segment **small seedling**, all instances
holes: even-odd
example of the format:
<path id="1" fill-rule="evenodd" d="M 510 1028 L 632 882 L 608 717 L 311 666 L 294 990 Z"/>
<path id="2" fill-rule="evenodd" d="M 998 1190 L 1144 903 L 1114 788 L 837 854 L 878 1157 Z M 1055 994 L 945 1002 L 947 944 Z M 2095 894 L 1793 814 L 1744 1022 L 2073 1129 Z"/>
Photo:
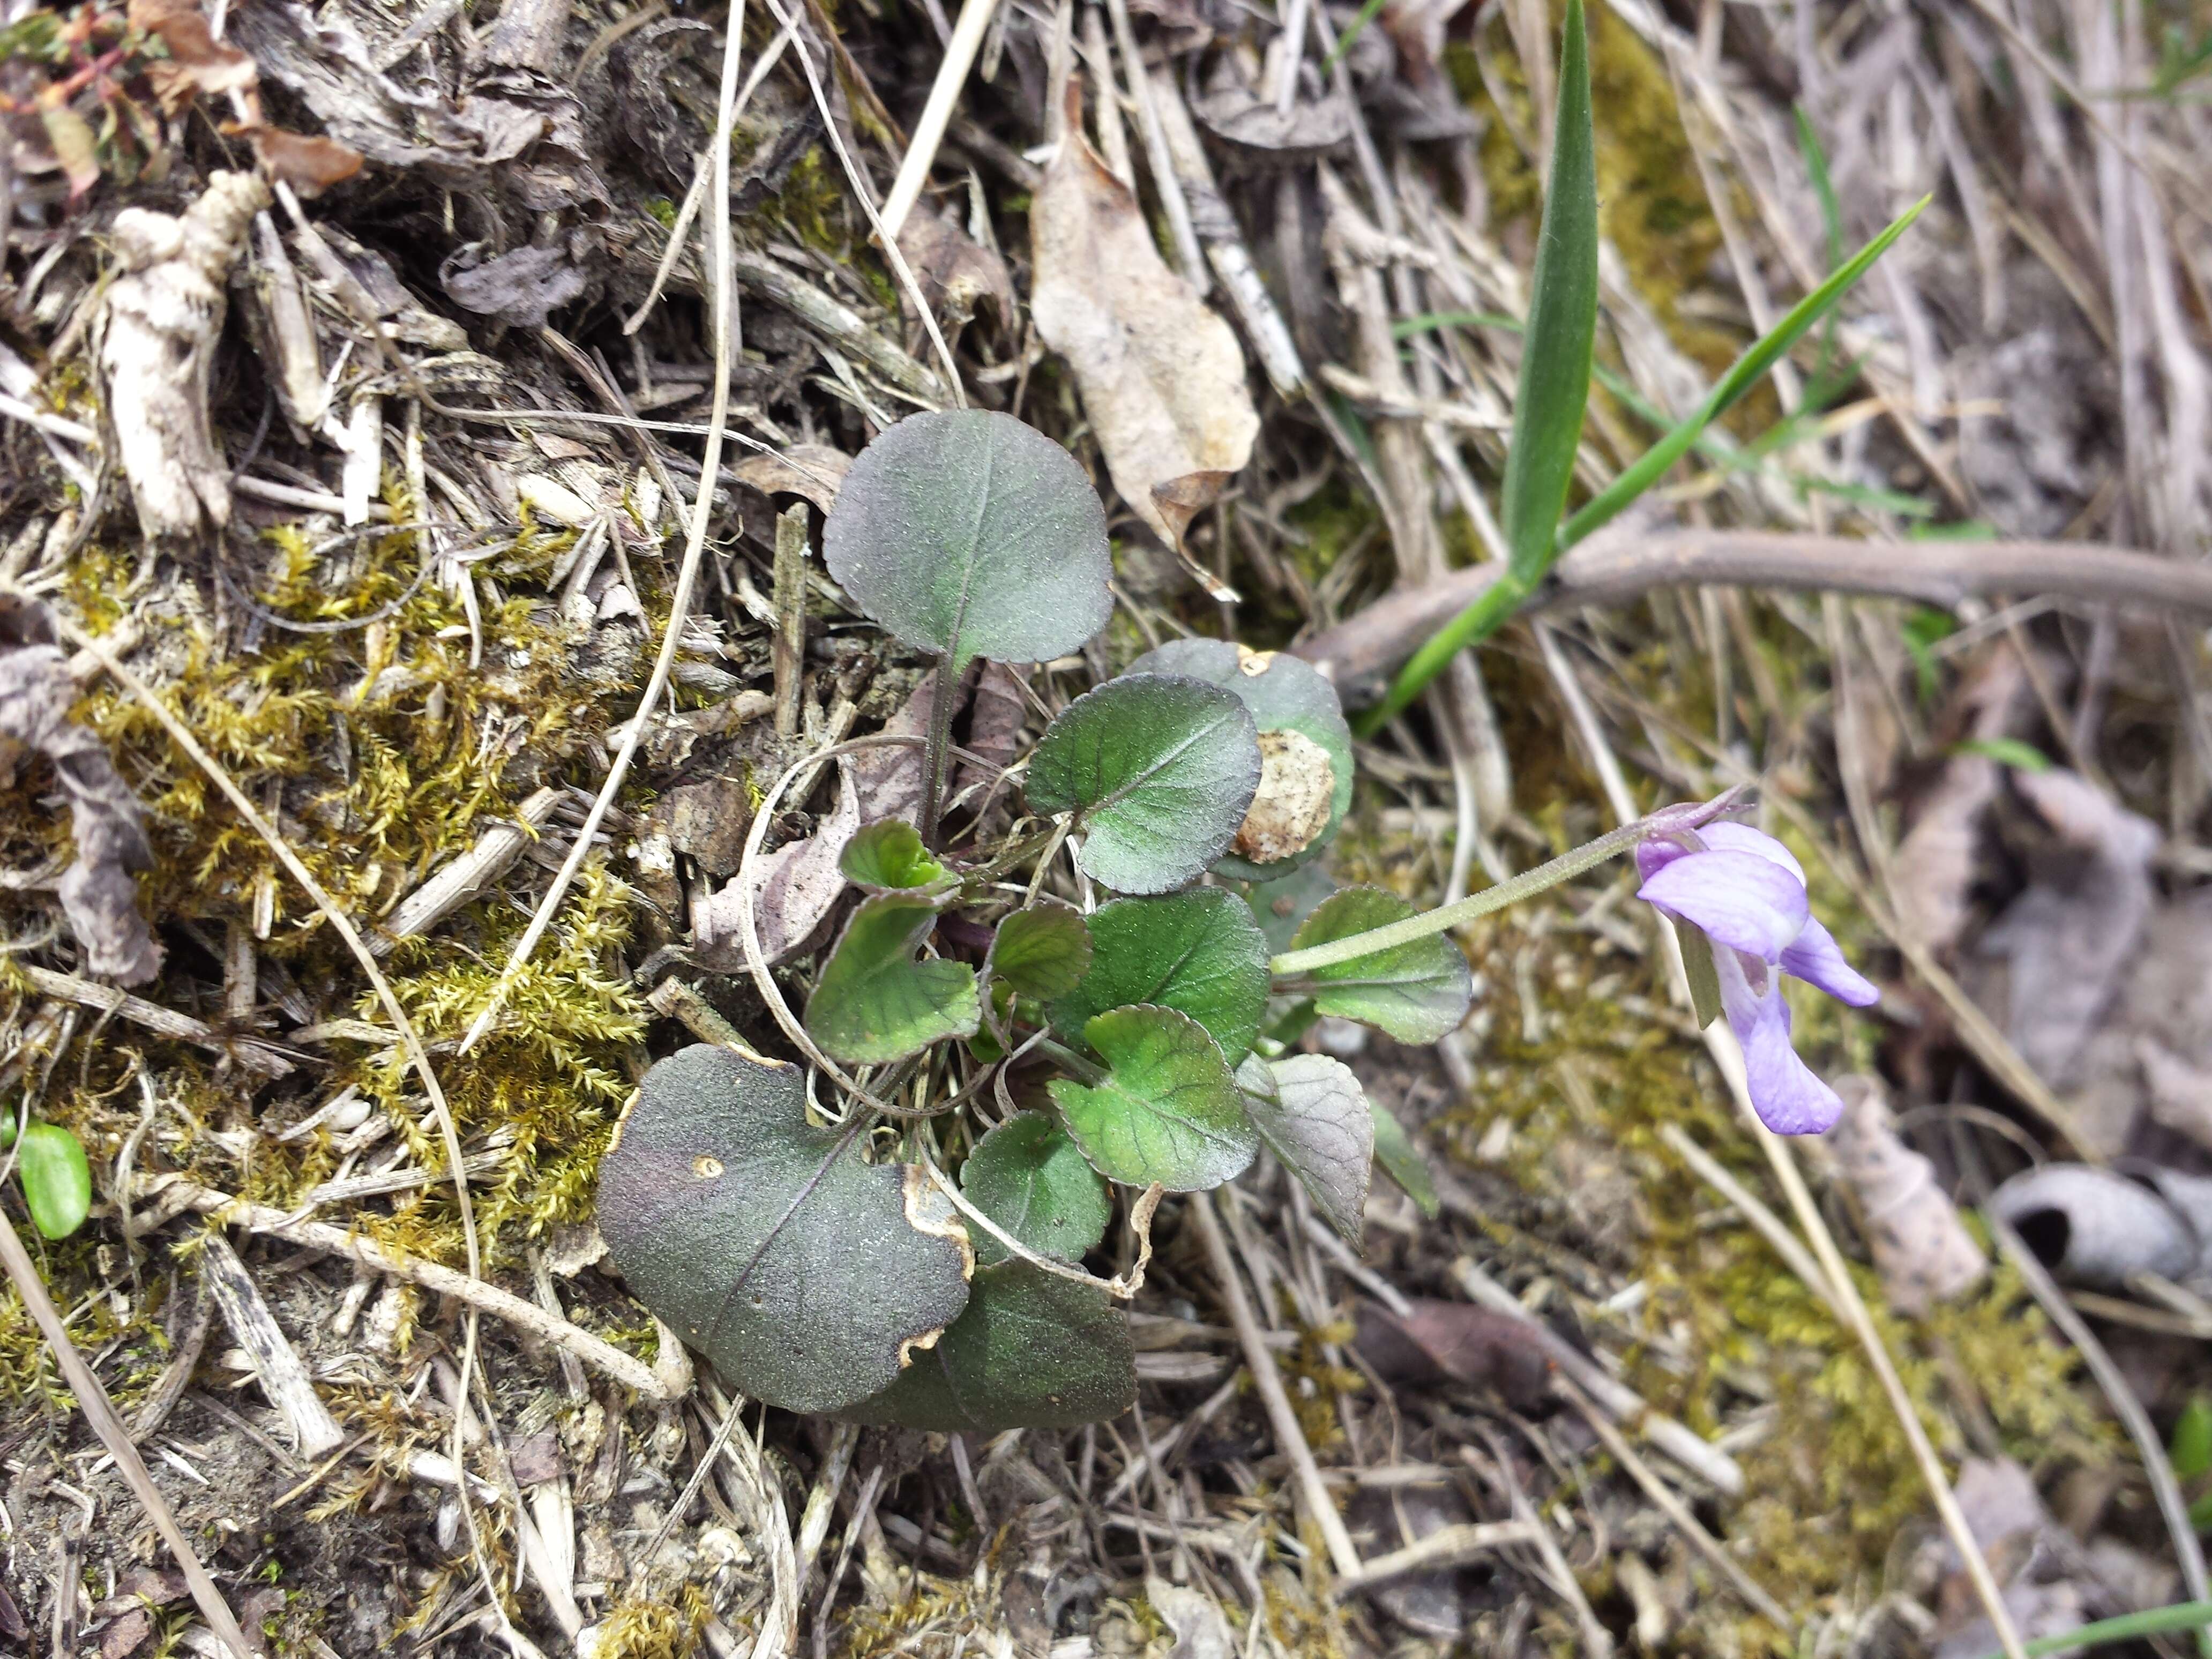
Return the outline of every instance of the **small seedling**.
<path id="1" fill-rule="evenodd" d="M 21 1129 L 19 1146 L 17 1124 L 11 1119 L 0 1119 L 0 1155 L 15 1149 L 17 1175 L 29 1215 L 40 1234 L 51 1241 L 69 1237 L 83 1224 L 89 1212 L 93 1188 L 88 1163 L 82 1145 L 68 1129 L 33 1119 Z"/>

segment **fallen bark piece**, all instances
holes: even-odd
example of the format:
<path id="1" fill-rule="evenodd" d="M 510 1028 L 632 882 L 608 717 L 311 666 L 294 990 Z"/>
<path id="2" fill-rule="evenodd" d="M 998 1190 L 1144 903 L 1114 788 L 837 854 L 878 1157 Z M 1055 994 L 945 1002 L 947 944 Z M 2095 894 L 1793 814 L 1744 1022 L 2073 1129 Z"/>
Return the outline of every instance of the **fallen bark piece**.
<path id="1" fill-rule="evenodd" d="M 1937 1303 L 1961 1295 L 1980 1283 L 1987 1273 L 1987 1259 L 1966 1229 L 1953 1201 L 1936 1180 L 1930 1160 L 1903 1144 L 1879 1083 L 1863 1075 L 1838 1079 L 1836 1086 L 1845 1109 L 1830 1139 L 1843 1176 L 1859 1202 L 1862 1227 L 1888 1300 L 1898 1310 L 1917 1316 Z"/>
<path id="2" fill-rule="evenodd" d="M 107 295 L 98 360 L 118 450 L 146 538 L 186 538 L 227 525 L 231 511 L 229 468 L 213 441 L 209 416 L 210 370 L 226 312 L 225 282 L 242 248 L 253 215 L 269 204 L 268 191 L 253 174 L 218 171 L 200 198 L 179 217 L 131 207 L 117 215 L 112 234 L 118 272 Z"/>
<path id="3" fill-rule="evenodd" d="M 1160 256 L 1139 204 L 1084 138 L 1079 106 L 1030 210 L 1036 276 L 1031 306 L 1040 336 L 1072 366 L 1116 489 L 1167 546 L 1182 550 L 1181 530 L 1247 462 L 1259 423 L 1249 393 L 1243 351 L 1232 330 Z"/>
<path id="4" fill-rule="evenodd" d="M 219 1231 L 210 1231 L 200 1243 L 203 1282 L 233 1336 L 250 1360 L 263 1392 L 290 1426 L 296 1451 L 308 1463 L 321 1460 L 344 1442 L 344 1433 L 315 1391 L 305 1365 L 234 1249 Z"/>
<path id="5" fill-rule="evenodd" d="M 11 599 L 0 605 L 0 776 L 10 773 L 25 752 L 46 755 L 70 805 L 76 857 L 59 880 L 58 896 L 72 932 L 86 952 L 85 967 L 93 975 L 128 985 L 143 984 L 157 975 L 162 953 L 137 909 L 135 872 L 149 867 L 153 858 L 143 830 L 140 806 L 96 735 L 68 718 L 78 692 L 50 617 L 41 605 Z"/>

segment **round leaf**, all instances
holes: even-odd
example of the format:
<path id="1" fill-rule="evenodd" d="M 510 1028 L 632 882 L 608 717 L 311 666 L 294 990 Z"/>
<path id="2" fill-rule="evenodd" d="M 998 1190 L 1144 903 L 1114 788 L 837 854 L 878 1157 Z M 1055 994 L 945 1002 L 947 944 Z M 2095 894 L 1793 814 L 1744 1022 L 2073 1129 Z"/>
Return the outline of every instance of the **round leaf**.
<path id="1" fill-rule="evenodd" d="M 1220 685 L 1236 693 L 1253 713 L 1264 754 L 1262 781 L 1231 848 L 1213 866 L 1218 872 L 1258 882 L 1279 878 L 1317 857 L 1334 838 L 1352 804 L 1355 769 L 1351 735 L 1335 687 L 1305 660 L 1285 653 L 1254 652 L 1233 642 L 1204 639 L 1173 641 L 1138 658 L 1129 672 L 1182 675 Z M 1316 781 L 1325 799 L 1326 823 L 1294 850 L 1270 859 L 1261 849 L 1270 837 L 1283 836 L 1285 821 L 1298 817 L 1299 794 Z M 1271 732 L 1305 738 L 1321 752 L 1314 756 L 1289 737 L 1268 744 Z"/>
<path id="2" fill-rule="evenodd" d="M 929 854 L 914 824 L 894 817 L 864 826 L 848 841 L 840 856 L 839 867 L 848 879 L 873 892 L 933 889 L 951 879 L 945 867 Z"/>
<path id="3" fill-rule="evenodd" d="M 977 1270 L 968 1309 L 933 1349 L 921 1352 L 890 1389 L 836 1413 L 846 1420 L 942 1432 L 992 1432 L 1018 1427 L 1071 1427 L 1116 1417 L 1135 1401 L 1133 1352 L 1126 1319 L 1102 1291 L 1015 1259 Z"/>
<path id="4" fill-rule="evenodd" d="M 1077 699 L 1052 723 L 1031 759 L 1025 790 L 1031 808 L 1046 814 L 1075 811 L 1086 835 L 1078 860 L 1093 878 L 1121 892 L 1156 893 L 1185 885 L 1221 854 L 1242 823 L 1260 779 L 1261 760 L 1253 717 L 1239 698 L 1220 688 L 1181 676 L 1123 676 Z"/>
<path id="5" fill-rule="evenodd" d="M 1050 1006 L 1053 1028 L 1071 1040 L 1080 1037 L 1089 1020 L 1102 1012 L 1136 1003 L 1176 1008 L 1206 1026 L 1232 1066 L 1249 1051 L 1260 1028 L 1269 985 L 1267 941 L 1247 905 L 1224 889 L 1199 888 L 1172 896 L 1122 898 L 1101 906 L 1088 919 L 1094 951 L 1089 973 L 1073 992 Z"/>
<path id="6" fill-rule="evenodd" d="M 1472 975 L 1465 956 L 1449 939 L 1439 933 L 1313 971 L 1305 979 L 1319 1012 L 1367 1023 L 1407 1043 L 1431 1043 L 1459 1027 L 1468 1014 L 1472 995 Z M 1418 913 L 1409 902 L 1377 887 L 1355 887 L 1340 891 L 1317 906 L 1293 937 L 1292 949 L 1302 949 L 1336 940 L 1410 918 Z"/>
<path id="7" fill-rule="evenodd" d="M 981 410 L 915 414 L 890 427 L 861 453 L 841 486 L 824 526 L 823 555 L 829 571 L 868 616 L 909 645 L 948 657 L 956 671 L 977 655 L 1006 661 L 1040 661 L 1077 650 L 1103 626 L 1111 611 L 1110 561 L 1103 505 L 1079 465 L 1060 445 L 1009 416 Z"/>
<path id="8" fill-rule="evenodd" d="M 1326 1055 L 1298 1054 L 1271 1063 L 1250 1056 L 1236 1073 L 1247 1109 L 1261 1139 L 1305 1188 L 1331 1226 L 1355 1247 L 1360 1246 L 1376 1139 L 1373 1115 L 1357 1077 L 1344 1064 Z"/>
<path id="9" fill-rule="evenodd" d="M 1310 865 L 1286 876 L 1246 888 L 1245 897 L 1273 952 L 1286 951 L 1298 927 L 1315 908 L 1336 890 L 1334 881 L 1322 870 Z"/>
<path id="10" fill-rule="evenodd" d="M 616 1264 L 643 1304 L 708 1358 L 736 1390 L 792 1411 L 831 1411 L 888 1388 L 915 1352 L 954 1322 L 966 1304 L 973 1258 L 957 1215 L 919 1165 L 863 1163 L 857 1141 L 805 1121 L 803 1075 L 796 1066 L 754 1060 L 723 1047 L 696 1044 L 653 1066 L 600 1166 L 598 1220 Z"/>
<path id="11" fill-rule="evenodd" d="M 1258 1139 L 1219 1048 L 1200 1024 L 1176 1010 L 1143 1005 L 1116 1009 L 1089 1021 L 1085 1038 L 1110 1066 L 1109 1076 L 1095 1086 L 1060 1078 L 1047 1085 L 1071 1133 L 1094 1167 L 1113 1180 L 1139 1188 L 1158 1182 L 1170 1191 L 1206 1190 L 1241 1174 L 1256 1153 Z"/>
<path id="12" fill-rule="evenodd" d="M 1083 915 L 1061 901 L 1042 898 L 1006 915 L 997 926 L 986 968 L 994 982 L 1010 988 L 1015 994 L 1043 1000 L 1062 995 L 1081 983 L 1092 961 L 1093 944 Z"/>
<path id="13" fill-rule="evenodd" d="M 1101 1242 L 1111 1218 L 1111 1205 L 1107 1188 L 1070 1137 L 1043 1113 L 1023 1111 L 985 1134 L 963 1166 L 960 1177 L 963 1191 L 982 1212 L 1027 1248 L 1072 1263 Z M 1008 1257 L 1005 1247 L 980 1229 L 974 1236 L 978 1261 L 988 1265 Z"/>
<path id="14" fill-rule="evenodd" d="M 973 1035 L 981 1021 L 974 969 L 965 963 L 937 959 L 916 960 L 915 953 L 935 926 L 938 912 L 932 899 L 893 894 L 869 897 L 855 909 L 805 1011 L 806 1030 L 831 1057 L 857 1064 L 878 1064 L 910 1055 L 944 1038 Z"/>
<path id="15" fill-rule="evenodd" d="M 21 1132 L 17 1168 L 28 1212 L 39 1232 L 50 1240 L 61 1240 L 74 1233 L 88 1218 L 92 1195 L 91 1176 L 86 1154 L 74 1133 L 57 1125 L 33 1121 Z"/>

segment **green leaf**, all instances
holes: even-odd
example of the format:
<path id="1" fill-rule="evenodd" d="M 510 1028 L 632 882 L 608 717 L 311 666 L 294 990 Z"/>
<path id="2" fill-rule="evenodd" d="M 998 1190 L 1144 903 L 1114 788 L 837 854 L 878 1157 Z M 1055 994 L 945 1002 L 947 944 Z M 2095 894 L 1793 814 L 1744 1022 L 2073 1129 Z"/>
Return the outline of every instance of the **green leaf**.
<path id="1" fill-rule="evenodd" d="M 1108 1188 L 1071 1138 L 1046 1114 L 1022 1111 L 993 1129 L 978 1143 L 960 1171 L 963 1190 L 979 1209 L 1029 1249 L 1065 1261 L 1075 1262 L 1103 1239 L 1112 1214 Z M 980 1229 L 973 1238 L 979 1262 L 988 1266 L 1007 1258 L 1006 1248 Z"/>
<path id="2" fill-rule="evenodd" d="M 864 1163 L 856 1135 L 808 1123 L 801 1070 L 704 1043 L 682 1050 L 652 1067 L 600 1165 L 597 1221 L 631 1291 L 709 1360 L 737 1391 L 795 1412 L 833 1411 L 890 1387 L 919 1346 L 934 1340 L 966 1306 L 973 1258 L 957 1214 L 920 1165 Z"/>
<path id="3" fill-rule="evenodd" d="M 934 889 L 953 879 L 942 864 L 929 854 L 915 826 L 902 819 L 887 819 L 864 826 L 848 842 L 840 857 L 840 869 L 849 881 L 876 892 Z"/>
<path id="4" fill-rule="evenodd" d="M 1432 933 L 1343 962 L 1310 969 L 1303 979 L 1320 1012 L 1369 1023 L 1406 1043 L 1431 1043 L 1460 1026 L 1472 1001 L 1472 975 L 1464 954 L 1447 937 Z M 1408 901 L 1376 887 L 1357 887 L 1342 890 L 1315 908 L 1291 941 L 1293 952 L 1411 919 L 1419 913 Z"/>
<path id="5" fill-rule="evenodd" d="M 929 898 L 890 894 L 869 897 L 854 912 L 805 1009 L 805 1029 L 831 1057 L 855 1064 L 878 1064 L 912 1054 L 945 1037 L 970 1036 L 980 1027 L 981 1008 L 974 970 L 965 963 L 937 959 L 915 960 L 915 953 L 937 924 L 938 906 Z"/>
<path id="6" fill-rule="evenodd" d="M 1336 882 L 1318 867 L 1309 866 L 1279 878 L 1246 887 L 1244 896 L 1267 940 L 1272 952 L 1287 951 L 1297 931 L 1310 911 L 1336 890 Z"/>
<path id="7" fill-rule="evenodd" d="M 977 1271 L 967 1310 L 933 1348 L 921 1352 L 892 1388 L 836 1413 L 848 1421 L 941 1432 L 993 1432 L 1021 1427 L 1068 1428 L 1116 1417 L 1135 1401 L 1133 1355 L 1126 1319 L 1100 1289 L 1058 1277 L 1015 1258 Z"/>
<path id="8" fill-rule="evenodd" d="M 1696 1018 L 1700 1030 L 1710 1024 L 1723 1012 L 1718 979 L 1711 942 L 1702 931 L 1675 918 L 1671 921 L 1680 949 Z"/>
<path id="9" fill-rule="evenodd" d="M 1221 855 L 1243 821 L 1260 780 L 1261 759 L 1253 716 L 1239 697 L 1218 687 L 1181 676 L 1124 675 L 1077 699 L 1053 721 L 1031 758 L 1025 789 L 1031 809 L 1045 815 L 1074 811 L 1085 835 L 1078 861 L 1094 879 L 1122 892 L 1156 893 L 1185 885 Z"/>
<path id="10" fill-rule="evenodd" d="M 1182 675 L 1220 685 L 1239 696 L 1254 714 L 1263 755 L 1260 787 L 1229 852 L 1213 866 L 1218 873 L 1261 882 L 1284 875 L 1318 856 L 1334 837 L 1351 804 L 1355 769 L 1351 733 L 1334 686 L 1304 659 L 1284 653 L 1256 653 L 1231 642 L 1196 638 L 1173 641 L 1139 657 L 1128 672 Z M 1320 751 L 1317 755 L 1279 735 L 1271 744 L 1269 734 L 1297 734 Z"/>
<path id="11" fill-rule="evenodd" d="M 2176 1476 L 2183 1481 L 2191 1480 L 2212 1469 L 2212 1400 L 2199 1394 L 2190 1398 L 2179 1415 L 2170 1442 L 2169 1459 Z"/>
<path id="12" fill-rule="evenodd" d="M 2032 1639 L 2021 1644 L 2021 1652 L 2034 1659 L 2116 1644 L 2160 1633 L 2200 1629 L 2212 1624 L 2212 1601 L 2197 1601 L 2167 1606 L 2083 1625 L 2059 1634 Z M 1991 1652 L 1986 1659 L 2006 1659 L 2002 1652 Z"/>
<path id="13" fill-rule="evenodd" d="M 1356 1249 L 1362 1244 L 1364 1213 L 1376 1145 L 1375 1115 L 1356 1076 L 1343 1063 L 1324 1055 L 1297 1054 L 1271 1062 L 1249 1057 L 1236 1073 L 1247 1109 L 1261 1139 L 1304 1188 L 1331 1226 Z"/>
<path id="14" fill-rule="evenodd" d="M 1249 1052 L 1261 1021 L 1269 986 L 1267 944 L 1249 907 L 1224 888 L 1199 888 L 1166 896 L 1124 898 L 1103 905 L 1087 919 L 1094 949 L 1090 971 L 1073 993 L 1052 1003 L 1048 1011 L 1054 1029 L 1070 1040 L 1079 1040 L 1093 1016 L 1134 1003 L 1176 1008 L 1204 1025 L 1232 1066 Z"/>
<path id="15" fill-rule="evenodd" d="M 1009 987 L 1014 994 L 1042 1000 L 1061 995 L 1079 986 L 1091 964 L 1093 945 L 1084 916 L 1072 906 L 1056 899 L 1041 898 L 1001 919 L 994 933 L 985 969 L 994 983 Z"/>
<path id="16" fill-rule="evenodd" d="M 1370 1101 L 1376 1159 L 1393 1180 L 1410 1196 L 1425 1216 L 1432 1219 L 1438 1214 L 1440 1206 L 1425 1162 L 1395 1116 Z"/>
<path id="17" fill-rule="evenodd" d="M 1220 1049 L 1200 1024 L 1178 1011 L 1141 1005 L 1104 1012 L 1087 1023 L 1085 1039 L 1111 1069 L 1097 1086 L 1057 1078 L 1047 1085 L 1070 1131 L 1094 1167 L 1112 1180 L 1142 1188 L 1158 1182 L 1172 1191 L 1206 1190 L 1241 1174 L 1256 1153 L 1258 1139 Z"/>
<path id="18" fill-rule="evenodd" d="M 39 1232 L 51 1241 L 69 1237 L 82 1225 L 88 1215 L 92 1194 L 90 1170 L 84 1150 L 74 1134 L 60 1126 L 33 1121 L 21 1133 L 17 1169 L 28 1212 Z"/>
<path id="19" fill-rule="evenodd" d="M 954 673 L 977 655 L 1008 661 L 1041 661 L 1077 650 L 1103 626 L 1111 612 L 1111 567 L 1103 505 L 1079 465 L 1057 443 L 1007 415 L 974 410 L 914 415 L 890 427 L 861 453 L 841 486 L 824 526 L 823 557 L 830 572 L 869 617 L 908 644 L 949 658 Z"/>
<path id="20" fill-rule="evenodd" d="M 2033 745 L 2015 738 L 1997 738 L 1966 740 L 1952 746 L 1951 755 L 1973 755 L 1988 758 L 2011 768 L 2031 773 L 2048 772 L 2054 764 L 2049 757 Z"/>

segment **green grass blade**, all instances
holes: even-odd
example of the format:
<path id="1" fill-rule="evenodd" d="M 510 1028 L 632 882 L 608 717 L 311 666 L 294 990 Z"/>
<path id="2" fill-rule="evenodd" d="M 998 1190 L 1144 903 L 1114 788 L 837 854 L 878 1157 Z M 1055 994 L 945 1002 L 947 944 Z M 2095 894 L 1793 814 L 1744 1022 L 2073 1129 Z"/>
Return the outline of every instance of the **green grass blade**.
<path id="1" fill-rule="evenodd" d="M 1424 645 L 1382 702 L 1364 719 L 1359 729 L 1369 732 L 1407 705 L 1459 649 L 1497 629 L 1541 579 L 1554 556 L 1554 538 L 1570 487 L 1589 393 L 1597 307 L 1598 222 L 1589 63 L 1583 0 L 1569 0 L 1563 37 L 1551 165 L 1543 210 L 1501 503 L 1501 526 L 1510 556 L 1505 578 Z"/>
<path id="2" fill-rule="evenodd" d="M 2160 1607 L 2089 1624 L 2065 1632 L 2027 1642 L 2023 1650 L 2033 1659 L 2082 1647 L 2102 1646 L 2155 1634 L 2202 1628 L 2212 1625 L 2212 1601 L 2196 1601 Z M 1987 1659 L 2004 1659 L 2001 1654 L 1991 1653 Z"/>
<path id="3" fill-rule="evenodd" d="M 1531 586 L 1549 568 L 1558 524 L 1569 491 L 1588 398 L 1598 299 L 1598 223 L 1590 86 L 1583 13 L 1580 0 L 1570 0 L 1565 24 L 1551 162 L 1499 514 L 1513 574 Z"/>
<path id="4" fill-rule="evenodd" d="M 1600 495 L 1575 514 L 1559 532 L 1558 543 L 1562 551 L 1611 520 L 1658 481 L 1689 450 L 1707 426 L 1750 390 L 1813 325 L 1820 320 L 1917 218 L 1930 198 L 1923 198 L 1800 302 L 1771 331 L 1746 351 L 1704 402 Z"/>
<path id="5" fill-rule="evenodd" d="M 1356 39 L 1382 9 L 1386 0 L 1365 0 L 1361 9 L 1344 31 L 1325 59 L 1322 68 L 1324 75 L 1332 72 Z"/>

